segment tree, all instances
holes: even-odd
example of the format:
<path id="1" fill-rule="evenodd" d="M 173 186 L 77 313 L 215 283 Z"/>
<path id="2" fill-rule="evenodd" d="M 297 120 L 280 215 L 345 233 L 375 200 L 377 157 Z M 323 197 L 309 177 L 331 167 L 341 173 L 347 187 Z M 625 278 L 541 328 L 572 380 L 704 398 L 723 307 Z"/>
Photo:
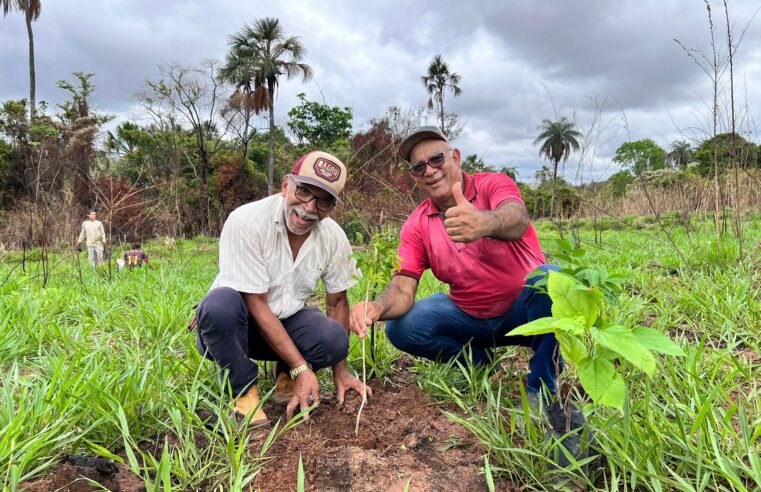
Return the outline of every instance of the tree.
<path id="1" fill-rule="evenodd" d="M 232 122 L 237 119 L 242 123 L 243 129 L 239 134 L 242 146 L 242 168 L 247 167 L 248 147 L 257 129 L 251 129 L 250 121 L 253 114 L 257 114 L 261 111 L 262 103 L 255 100 L 255 95 L 262 97 L 262 93 L 257 94 L 255 90 L 260 72 L 259 67 L 251 62 L 247 52 L 243 50 L 235 50 L 231 49 L 226 56 L 225 63 L 220 69 L 219 74 L 220 79 L 236 86 L 233 94 L 229 97 L 227 106 L 222 109 L 222 116 Z"/>
<path id="2" fill-rule="evenodd" d="M 241 31 L 229 36 L 230 53 L 227 61 L 234 60 L 238 71 L 245 76 L 240 80 L 253 79 L 253 91 L 248 95 L 252 109 L 257 114 L 265 110 L 269 110 L 269 149 L 268 172 L 268 193 L 273 194 L 275 131 L 274 107 L 275 91 L 282 75 L 289 79 L 301 75 L 304 83 L 312 78 L 312 70 L 310 66 L 300 62 L 307 52 L 297 37 L 286 35 L 277 18 L 267 17 L 255 21 L 253 25 L 246 24 Z"/>
<path id="3" fill-rule="evenodd" d="M 648 171 L 654 171 L 665 167 L 666 151 L 650 139 L 643 139 L 632 142 L 626 142 L 618 148 L 615 155 L 612 160 L 626 169 L 630 170 L 635 176 L 639 177 Z"/>
<path id="4" fill-rule="evenodd" d="M 691 161 L 693 151 L 689 142 L 681 141 L 673 141 L 670 146 L 670 151 L 667 155 L 670 162 L 677 168 L 685 168 Z"/>
<path id="5" fill-rule="evenodd" d="M 302 102 L 288 112 L 289 119 L 287 126 L 301 143 L 306 142 L 313 145 L 329 147 L 339 140 L 348 140 L 351 136 L 353 114 L 350 107 L 341 108 L 336 106 L 331 106 L 314 101 L 307 101 L 304 93 L 300 93 L 297 97 Z"/>
<path id="6" fill-rule="evenodd" d="M 466 158 L 462 160 L 461 166 L 462 170 L 470 174 L 485 172 L 494 172 L 494 168 L 488 165 L 480 158 L 475 154 L 469 154 Z"/>
<path id="7" fill-rule="evenodd" d="M 222 89 L 221 83 L 216 76 L 216 60 L 207 60 L 201 68 L 190 68 L 177 64 L 162 65 L 158 68 L 162 78 L 157 81 L 146 81 L 147 86 L 151 91 L 147 94 L 139 94 L 139 98 L 146 109 L 162 118 L 169 117 L 173 123 L 179 120 L 184 120 L 193 132 L 200 158 L 200 177 L 202 192 L 205 196 L 208 177 L 211 168 L 211 159 L 221 147 L 222 136 L 227 133 L 227 126 L 220 132 L 213 132 L 216 127 L 215 120 L 220 104 L 219 93 Z"/>
<path id="8" fill-rule="evenodd" d="M 27 27 L 29 51 L 29 71 L 30 77 L 29 81 L 30 87 L 30 118 L 34 119 L 36 112 L 36 81 L 34 51 L 34 40 L 32 27 L 31 23 L 39 18 L 41 11 L 41 0 L 0 0 L 0 4 L 2 7 L 4 18 L 14 8 L 24 13 Z"/>
<path id="9" fill-rule="evenodd" d="M 582 138 L 582 133 L 576 130 L 574 122 L 569 121 L 566 117 L 562 117 L 557 121 L 551 121 L 546 118 L 538 128 L 541 132 L 538 137 L 533 141 L 534 145 L 541 144 L 539 155 L 543 156 L 553 164 L 552 183 L 552 193 L 550 205 L 550 218 L 554 217 L 554 206 L 556 194 L 557 170 L 560 161 L 566 162 L 572 151 L 580 150 L 580 145 L 578 140 Z"/>
<path id="10" fill-rule="evenodd" d="M 70 93 L 70 99 L 58 105 L 62 112 L 58 115 L 64 127 L 64 135 L 67 145 L 67 156 L 72 168 L 74 187 L 74 192 L 77 202 L 84 207 L 92 207 L 94 196 L 90 168 L 96 154 L 95 141 L 102 125 L 110 120 L 112 116 L 95 114 L 90 107 L 90 96 L 96 87 L 91 81 L 94 73 L 73 72 L 76 82 L 61 80 L 57 82 L 57 86 Z"/>
<path id="11" fill-rule="evenodd" d="M 704 176 L 713 176 L 717 170 L 720 175 L 727 169 L 735 165 L 740 169 L 758 166 L 759 147 L 737 134 L 733 137 L 733 133 L 721 133 L 702 142 L 695 151 L 693 157 L 697 163 L 697 171 Z"/>
<path id="12" fill-rule="evenodd" d="M 447 136 L 451 137 L 446 131 L 446 127 L 444 105 L 444 100 L 446 89 L 450 90 L 455 97 L 459 96 L 462 91 L 458 85 L 462 78 L 456 73 L 450 71 L 448 66 L 443 60 L 442 55 L 436 54 L 430 64 L 426 75 L 421 76 L 421 81 L 426 90 L 429 95 L 428 108 L 433 109 L 435 100 L 438 109 L 439 127 Z"/>

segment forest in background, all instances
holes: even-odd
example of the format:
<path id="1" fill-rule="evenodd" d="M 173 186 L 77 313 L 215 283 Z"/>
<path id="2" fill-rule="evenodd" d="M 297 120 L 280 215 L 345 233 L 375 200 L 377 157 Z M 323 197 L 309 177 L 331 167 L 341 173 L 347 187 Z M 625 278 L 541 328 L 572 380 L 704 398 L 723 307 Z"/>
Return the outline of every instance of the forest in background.
<path id="1" fill-rule="evenodd" d="M 144 240 L 157 236 L 184 237 L 218 234 L 228 213 L 239 205 L 278 191 L 282 178 L 302 154 L 315 148 L 333 153 L 346 163 L 350 173 L 343 204 L 333 214 L 354 242 L 361 242 L 387 223 L 401 222 L 422 198 L 396 152 L 401 141 L 413 128 L 426 123 L 440 126 L 455 146 L 465 124 L 463 115 L 446 110 L 445 101 L 461 95 L 461 77 L 437 54 L 422 75 L 421 106 L 389 107 L 368 122 L 355 122 L 351 108 L 334 106 L 299 95 L 297 107 L 279 108 L 276 95 L 288 78 L 307 83 L 313 76 L 304 45 L 275 18 L 256 19 L 229 37 L 229 51 L 223 61 L 207 60 L 191 67 L 169 62 L 131 98 L 137 107 L 130 120 L 114 124 L 112 116 L 93 109 L 97 74 L 78 72 L 56 84 L 68 97 L 54 108 L 35 100 L 32 22 L 41 14 L 40 1 L 2 1 L 5 16 L 18 12 L 25 15 L 29 33 L 30 98 L 0 102 L 0 244 L 10 249 L 71 243 L 87 211 L 96 209 L 112 241 Z M 532 218 L 579 218 L 608 226 L 638 216 L 672 214 L 684 225 L 694 213 L 710 214 L 719 234 L 731 227 L 740 235 L 744 214 L 759 207 L 759 173 L 761 152 L 754 140 L 748 107 L 735 102 L 734 55 L 740 45 L 731 28 L 728 6 L 719 14 L 726 19 L 726 34 L 706 2 L 712 52 L 683 46 L 685 53 L 710 77 L 713 91 L 704 138 L 686 137 L 663 148 L 651 139 L 622 142 L 612 159 L 621 169 L 603 181 L 584 182 L 584 167 L 589 168 L 610 124 L 601 117 L 608 101 L 597 102 L 591 121 L 577 121 L 575 112 L 543 120 L 537 127 L 537 171 L 531 176 L 516 175 L 516 169 L 487 161 L 463 148 L 463 169 L 469 172 L 500 171 L 516 179 Z M 354 131 L 358 123 L 366 130 Z"/>

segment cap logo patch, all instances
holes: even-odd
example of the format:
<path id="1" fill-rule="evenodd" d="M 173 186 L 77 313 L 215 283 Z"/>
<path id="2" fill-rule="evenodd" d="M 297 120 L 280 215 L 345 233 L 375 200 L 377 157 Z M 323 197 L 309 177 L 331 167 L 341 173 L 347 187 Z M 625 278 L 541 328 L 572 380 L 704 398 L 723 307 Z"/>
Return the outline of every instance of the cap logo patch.
<path id="1" fill-rule="evenodd" d="M 322 158 L 318 158 L 313 165 L 314 173 L 319 177 L 331 183 L 337 181 L 340 177 L 341 171 L 339 166 L 332 161 Z"/>

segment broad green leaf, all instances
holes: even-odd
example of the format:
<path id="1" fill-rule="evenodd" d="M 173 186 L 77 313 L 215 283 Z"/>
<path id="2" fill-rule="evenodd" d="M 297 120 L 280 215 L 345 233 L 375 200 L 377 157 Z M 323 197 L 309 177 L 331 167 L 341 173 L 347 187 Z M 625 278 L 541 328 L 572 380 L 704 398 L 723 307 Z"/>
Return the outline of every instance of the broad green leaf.
<path id="1" fill-rule="evenodd" d="M 593 328 L 590 331 L 595 341 L 607 349 L 615 352 L 643 371 L 649 376 L 652 377 L 655 371 L 656 365 L 655 359 L 651 353 L 638 342 L 631 330 L 621 325 L 612 324 L 606 326 L 601 329 Z"/>
<path id="2" fill-rule="evenodd" d="M 616 374 L 613 364 L 609 361 L 598 357 L 594 358 L 586 357 L 577 366 L 577 371 L 581 385 L 589 395 L 596 403 L 608 405 L 622 410 L 626 391 L 625 385 L 620 375 Z"/>
<path id="3" fill-rule="evenodd" d="M 684 352 L 676 343 L 654 328 L 644 327 L 640 327 L 633 328 L 632 332 L 639 344 L 650 350 L 661 353 L 674 356 L 685 356 Z"/>
<path id="4" fill-rule="evenodd" d="M 600 302 L 598 297 L 590 291 L 586 290 L 576 290 L 576 286 L 580 285 L 576 279 L 550 270 L 548 282 L 548 292 L 553 302 L 552 309 L 553 316 L 560 318 L 570 318 L 583 317 L 586 327 L 592 326 L 596 320 L 600 307 Z"/>
<path id="5" fill-rule="evenodd" d="M 571 251 L 571 256 L 575 258 L 579 258 L 583 257 L 586 253 L 586 251 L 585 250 L 581 248 L 578 248 Z"/>
<path id="6" fill-rule="evenodd" d="M 619 410 L 623 411 L 626 395 L 626 385 L 620 373 L 615 373 L 612 382 L 598 403 L 616 408 Z"/>
<path id="7" fill-rule="evenodd" d="M 575 335 L 581 335 L 586 331 L 585 320 L 583 317 L 580 316 L 575 318 L 558 318 L 555 325 L 556 329 L 562 332 L 566 332 Z"/>
<path id="8" fill-rule="evenodd" d="M 528 335 L 536 335 L 554 332 L 558 319 L 553 317 L 545 317 L 530 322 L 520 326 L 508 332 L 505 336 Z"/>
<path id="9" fill-rule="evenodd" d="M 598 345 L 596 348 L 596 356 L 607 360 L 612 361 L 621 357 L 615 352 Z"/>
<path id="10" fill-rule="evenodd" d="M 576 336 L 566 333 L 560 333 L 556 335 L 559 344 L 563 358 L 571 362 L 576 365 L 584 358 L 588 356 L 587 350 L 582 340 Z"/>
<path id="11" fill-rule="evenodd" d="M 569 253 L 574 249 L 571 245 L 570 242 L 564 239 L 555 239 L 555 243 L 557 247 L 558 247 L 565 252 Z"/>

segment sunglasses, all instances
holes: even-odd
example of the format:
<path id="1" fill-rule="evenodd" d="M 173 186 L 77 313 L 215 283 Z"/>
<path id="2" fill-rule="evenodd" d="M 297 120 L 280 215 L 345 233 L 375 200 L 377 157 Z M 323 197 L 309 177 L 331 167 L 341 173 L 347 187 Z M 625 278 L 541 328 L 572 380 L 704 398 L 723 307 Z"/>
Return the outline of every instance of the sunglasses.
<path id="1" fill-rule="evenodd" d="M 428 160 L 418 162 L 410 166 L 410 171 L 413 177 L 421 177 L 425 174 L 427 166 L 430 165 L 432 168 L 437 169 L 443 165 L 445 161 L 445 156 L 443 152 L 441 152 L 431 156 Z"/>
<path id="2" fill-rule="evenodd" d="M 299 185 L 297 185 L 294 193 L 297 199 L 303 203 L 308 203 L 314 199 L 316 202 L 317 209 L 323 212 L 329 212 L 335 207 L 336 203 L 334 199 L 326 197 L 319 197 L 315 195 L 308 189 Z"/>

